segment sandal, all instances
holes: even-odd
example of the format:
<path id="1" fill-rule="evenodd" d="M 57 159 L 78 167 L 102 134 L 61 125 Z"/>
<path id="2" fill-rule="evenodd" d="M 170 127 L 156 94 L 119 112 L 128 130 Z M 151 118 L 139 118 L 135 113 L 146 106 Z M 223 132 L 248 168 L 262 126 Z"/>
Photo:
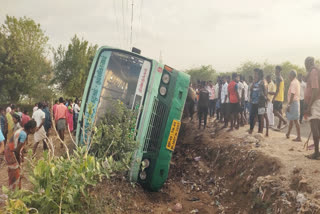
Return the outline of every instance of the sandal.
<path id="1" fill-rule="evenodd" d="M 273 130 L 277 132 L 278 132 L 282 131 L 278 128 L 274 128 Z"/>
<path id="2" fill-rule="evenodd" d="M 314 144 L 311 145 L 306 148 L 309 150 L 314 150 L 314 146 L 315 148 Z"/>
<path id="3" fill-rule="evenodd" d="M 306 155 L 307 158 L 314 160 L 320 160 L 320 154 L 316 154 L 314 153 L 310 155 Z"/>
<path id="4" fill-rule="evenodd" d="M 295 139 L 291 140 L 294 142 L 302 142 L 301 138 L 297 138 Z"/>
<path id="5" fill-rule="evenodd" d="M 290 135 L 286 134 L 286 138 L 289 139 L 290 139 Z"/>
<path id="6" fill-rule="evenodd" d="M 288 125 L 289 124 L 285 124 L 280 128 L 278 129 L 281 130 L 285 129 Z"/>

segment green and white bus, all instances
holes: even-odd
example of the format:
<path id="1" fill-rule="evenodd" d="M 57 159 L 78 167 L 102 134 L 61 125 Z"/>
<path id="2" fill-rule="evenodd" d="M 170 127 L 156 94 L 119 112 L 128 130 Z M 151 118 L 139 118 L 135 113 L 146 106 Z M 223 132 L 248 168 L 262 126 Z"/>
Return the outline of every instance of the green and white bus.
<path id="1" fill-rule="evenodd" d="M 159 190 L 163 185 L 167 178 L 171 159 L 179 133 L 182 115 L 187 95 L 190 78 L 188 74 L 176 70 L 170 67 L 136 53 L 110 47 L 104 46 L 97 51 L 90 70 L 82 101 L 81 109 L 79 114 L 77 130 L 77 140 L 78 144 L 82 144 L 84 134 L 82 128 L 88 126 L 88 109 L 89 103 L 93 103 L 93 114 L 91 117 L 98 121 L 105 114 L 110 102 L 110 97 L 114 100 L 120 100 L 127 108 L 139 111 L 138 112 L 136 127 L 136 139 L 139 145 L 133 156 L 130 172 L 130 180 L 134 182 L 138 182 L 144 187 L 153 191 Z"/>

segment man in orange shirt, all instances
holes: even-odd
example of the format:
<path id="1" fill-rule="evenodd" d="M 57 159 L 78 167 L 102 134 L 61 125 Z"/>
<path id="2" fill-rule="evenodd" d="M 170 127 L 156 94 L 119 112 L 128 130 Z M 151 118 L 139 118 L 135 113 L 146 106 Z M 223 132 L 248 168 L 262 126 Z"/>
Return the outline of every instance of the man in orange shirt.
<path id="1" fill-rule="evenodd" d="M 21 125 L 23 128 L 25 124 L 31 119 L 29 115 L 28 116 L 28 111 L 26 108 L 23 112 L 21 120 Z"/>
<path id="2" fill-rule="evenodd" d="M 54 118 L 55 118 L 56 126 L 56 128 L 62 141 L 64 141 L 64 133 L 67 126 L 68 125 L 67 122 L 66 117 L 67 119 L 67 113 L 68 109 L 67 108 L 64 104 L 64 101 L 62 97 L 60 97 L 59 100 L 59 105 L 56 106 Z M 61 143 L 61 147 L 63 146 Z"/>
<path id="3" fill-rule="evenodd" d="M 231 126 L 229 130 L 230 131 L 232 131 L 234 126 L 235 126 L 235 123 L 237 123 L 236 127 L 234 128 L 239 129 L 239 120 L 240 104 L 240 100 L 238 90 L 238 86 L 239 78 L 237 74 L 238 73 L 232 73 L 232 80 L 228 85 L 228 95 L 230 102 L 230 109 L 231 115 L 230 113 L 231 122 Z"/>
<path id="4" fill-rule="evenodd" d="M 58 100 L 55 100 L 55 103 L 52 108 L 53 116 L 55 115 L 56 108 L 58 104 Z"/>

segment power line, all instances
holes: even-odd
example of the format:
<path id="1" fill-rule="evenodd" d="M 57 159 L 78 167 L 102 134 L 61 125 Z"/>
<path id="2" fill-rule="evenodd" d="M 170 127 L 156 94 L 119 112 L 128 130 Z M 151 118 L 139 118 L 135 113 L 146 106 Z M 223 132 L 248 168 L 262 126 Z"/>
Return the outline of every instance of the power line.
<path id="1" fill-rule="evenodd" d="M 126 28 L 126 48 L 129 48 L 130 44 L 130 31 L 129 33 L 130 29 L 130 15 L 129 4 L 129 0 L 127 0 L 125 1 L 126 5 L 125 15 L 126 25 L 127 23 Z"/>
<path id="2" fill-rule="evenodd" d="M 119 44 L 119 45 L 122 49 L 123 44 L 122 43 L 121 35 L 119 27 L 118 12 L 117 14 L 116 0 L 113 0 L 114 13 L 116 20 L 116 26 L 117 36 Z"/>
<path id="3" fill-rule="evenodd" d="M 132 39 L 133 25 L 133 14 L 134 4 L 134 0 L 132 0 L 132 4 L 131 17 L 131 26 L 130 41 L 130 47 L 132 47 Z"/>
<path id="4" fill-rule="evenodd" d="M 140 0 L 140 7 L 139 22 L 139 26 L 138 24 L 139 28 L 139 31 L 137 35 L 138 35 L 136 39 L 138 42 L 140 38 L 140 36 L 142 33 L 142 14 L 143 0 Z"/>
<path id="5" fill-rule="evenodd" d="M 122 33 L 123 37 L 123 40 L 126 40 L 125 25 L 125 19 L 124 4 L 124 0 L 122 0 L 122 23 L 123 21 L 122 25 L 123 24 L 122 28 L 123 30 L 123 35 Z"/>

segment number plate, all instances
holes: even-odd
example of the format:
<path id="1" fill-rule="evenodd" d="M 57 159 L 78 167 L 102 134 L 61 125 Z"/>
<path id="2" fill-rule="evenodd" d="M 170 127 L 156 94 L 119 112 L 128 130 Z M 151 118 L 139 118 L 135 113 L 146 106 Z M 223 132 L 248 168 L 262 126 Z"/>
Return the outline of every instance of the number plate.
<path id="1" fill-rule="evenodd" d="M 176 120 L 173 120 L 169 136 L 166 147 L 169 150 L 174 151 L 174 147 L 175 148 L 178 136 L 181 124 L 181 122 Z"/>

